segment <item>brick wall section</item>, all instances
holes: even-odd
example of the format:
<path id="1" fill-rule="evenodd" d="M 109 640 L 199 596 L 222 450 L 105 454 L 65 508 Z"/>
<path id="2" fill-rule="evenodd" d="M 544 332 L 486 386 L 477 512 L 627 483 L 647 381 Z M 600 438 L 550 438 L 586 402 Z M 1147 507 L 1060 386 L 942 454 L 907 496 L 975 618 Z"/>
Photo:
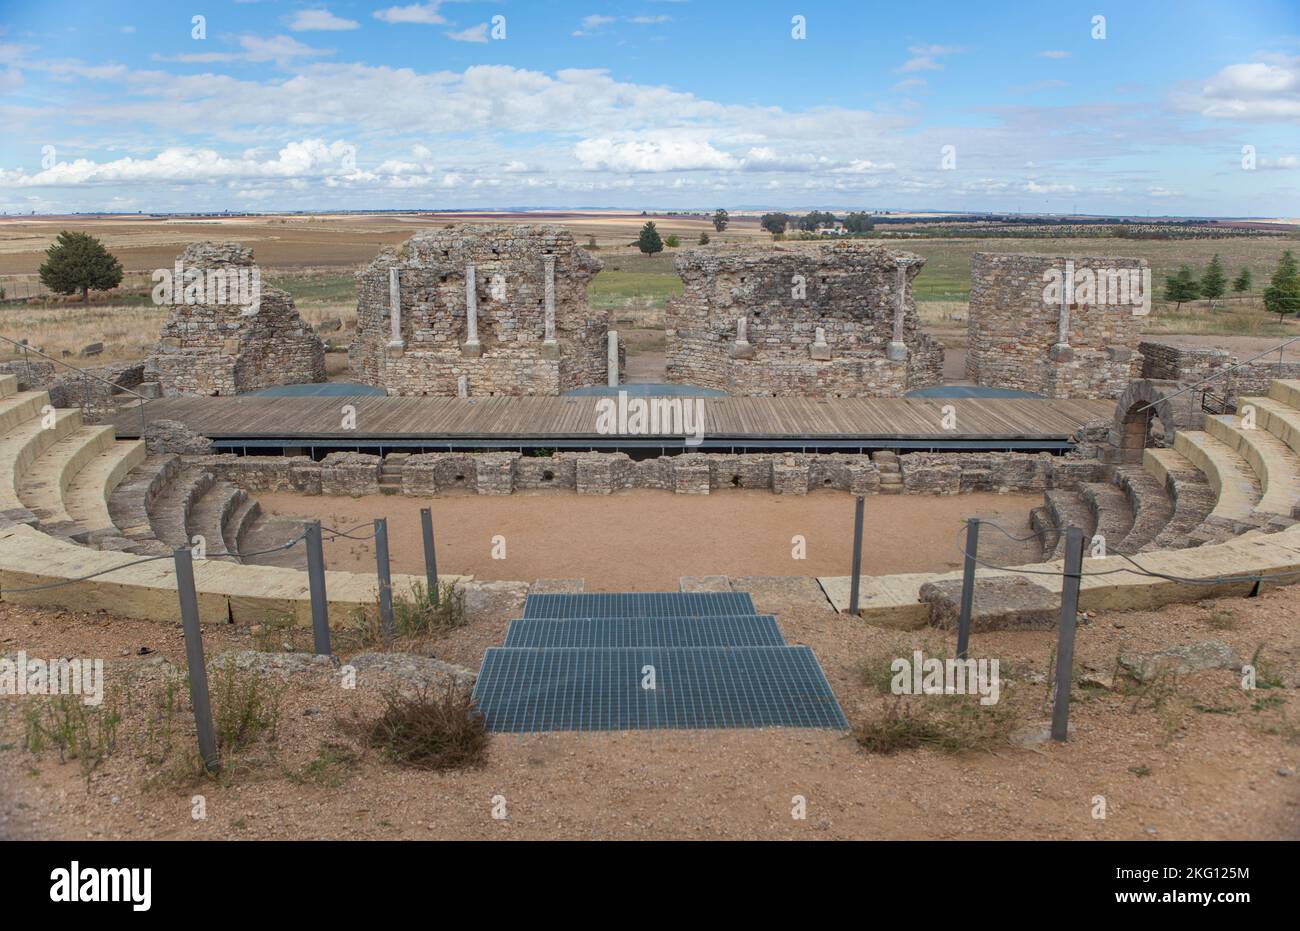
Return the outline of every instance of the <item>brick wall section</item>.
<path id="1" fill-rule="evenodd" d="M 357 334 L 348 353 L 357 379 L 402 395 L 457 396 L 459 377 L 467 376 L 469 396 L 512 395 L 555 395 L 577 387 L 606 384 L 608 314 L 590 309 L 586 288 L 602 264 L 576 245 L 571 233 L 555 225 L 465 226 L 420 232 L 397 249 L 387 248 L 357 276 L 358 306 Z M 557 350 L 545 347 L 545 255 L 555 255 L 554 290 Z M 467 355 L 467 268 L 475 266 L 480 356 Z M 402 349 L 392 348 L 390 268 L 399 268 Z"/>
<path id="2" fill-rule="evenodd" d="M 1058 339 L 1059 303 L 1044 302 L 1045 273 L 1054 268 L 1064 272 L 1067 256 L 977 253 L 972 258 L 966 377 L 978 384 L 1029 391 L 1051 398 L 1117 399 L 1132 378 L 1140 377 L 1142 358 L 1138 351 L 1141 316 L 1134 315 L 1132 306 L 1088 303 L 1070 306 L 1069 355 L 1054 359 L 1051 352 Z M 1147 269 L 1147 262 L 1134 258 L 1071 257 L 1077 272 L 1087 269 Z"/>
<path id="3" fill-rule="evenodd" d="M 222 396 L 279 385 L 320 382 L 326 380 L 323 344 L 298 314 L 290 295 L 261 281 L 260 304 L 251 314 L 238 304 L 174 304 L 153 353 L 145 360 L 144 380 L 158 382 L 163 396 L 193 395 Z M 187 247 L 180 259 L 185 268 L 218 269 L 253 268 L 253 251 L 235 242 L 197 242 Z"/>
<path id="4" fill-rule="evenodd" d="M 881 490 L 878 466 L 865 454 L 687 454 L 634 461 L 624 453 L 563 452 L 547 457 L 532 457 L 510 452 L 486 453 L 429 453 L 412 455 L 402 461 L 402 494 L 417 497 L 462 493 L 498 495 L 527 490 L 560 489 L 585 494 L 608 494 L 629 489 L 656 489 L 689 495 L 754 488 L 793 496 L 826 489 L 870 496 Z M 1106 467 L 1098 461 L 1061 458 L 1045 453 L 912 453 L 898 457 L 906 493 L 949 495 L 977 492 L 1034 492 L 1104 480 Z M 185 464 L 202 468 L 249 491 L 294 491 L 309 495 L 378 495 L 382 460 L 380 456 L 349 452 L 329 454 L 321 463 L 306 457 L 240 457 L 229 454 L 185 457 Z"/>
<path id="5" fill-rule="evenodd" d="M 1144 341 L 1139 345 L 1143 360 L 1142 378 L 1172 380 L 1188 386 L 1212 378 L 1202 389 L 1218 397 L 1225 397 L 1234 401 L 1240 397 L 1266 395 L 1272 379 L 1300 379 L 1300 363 L 1269 361 L 1267 356 L 1251 363 L 1233 368 L 1240 360 L 1226 350 L 1182 347 L 1151 341 Z"/>
<path id="6" fill-rule="evenodd" d="M 921 333 L 910 285 L 925 261 L 921 257 L 870 243 L 851 241 L 757 249 L 746 247 L 683 251 L 675 261 L 685 292 L 667 303 L 667 380 L 749 396 L 896 397 L 910 389 L 942 383 L 943 346 Z M 909 351 L 907 360 L 892 361 L 885 354 L 893 333 L 900 261 L 910 264 L 905 277 L 903 341 Z M 745 318 L 752 357 L 735 351 L 738 318 Z M 817 328 L 824 329 L 827 349 L 814 351 Z M 802 277 L 802 296 L 795 291 Z"/>

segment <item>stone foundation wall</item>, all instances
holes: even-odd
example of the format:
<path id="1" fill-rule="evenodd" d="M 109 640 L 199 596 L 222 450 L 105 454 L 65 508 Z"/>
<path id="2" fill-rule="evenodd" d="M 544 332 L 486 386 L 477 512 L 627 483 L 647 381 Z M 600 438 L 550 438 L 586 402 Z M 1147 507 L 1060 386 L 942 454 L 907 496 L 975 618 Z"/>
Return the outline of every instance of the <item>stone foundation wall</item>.
<path id="1" fill-rule="evenodd" d="M 910 389 L 942 383 L 943 346 L 921 333 L 910 285 L 925 261 L 920 256 L 857 241 L 756 249 L 748 247 L 685 251 L 675 260 L 685 293 L 668 301 L 667 315 L 667 380 L 747 396 L 898 397 Z"/>
<path id="2" fill-rule="evenodd" d="M 359 380 L 401 395 L 457 396 L 462 377 L 469 396 L 514 395 L 553 396 L 574 388 L 607 383 L 608 313 L 593 311 L 586 300 L 587 286 L 602 264 L 575 244 L 572 234 L 559 226 L 465 226 L 420 232 L 397 249 L 387 248 L 358 277 L 358 332 L 349 350 L 350 364 Z M 470 341 L 470 306 L 475 309 L 477 343 Z M 548 318 L 552 320 L 552 339 L 548 340 Z M 472 302 L 469 285 L 471 274 L 474 282 Z"/>
<path id="3" fill-rule="evenodd" d="M 1230 353 L 1225 350 L 1206 348 L 1187 348 L 1146 340 L 1139 343 L 1139 351 L 1143 358 L 1141 377 L 1152 379 L 1185 382 L 1197 382 L 1214 374 L 1235 361 Z"/>
<path id="4" fill-rule="evenodd" d="M 1112 303 L 1108 281 L 1112 270 L 1128 275 L 1150 272 L 1145 259 L 978 253 L 973 256 L 966 376 L 977 384 L 1028 391 L 1051 398 L 1114 399 L 1120 395 L 1131 379 L 1141 376 L 1143 361 L 1138 348 L 1141 316 L 1135 315 L 1132 303 Z M 1075 301 L 1069 305 L 1066 343 L 1060 342 L 1061 301 L 1046 300 L 1052 270 L 1063 279 L 1067 260 L 1074 264 L 1077 279 Z M 1082 282 L 1090 276 L 1104 285 L 1101 289 L 1085 291 Z"/>
<path id="5" fill-rule="evenodd" d="M 144 364 L 144 380 L 158 382 L 163 396 L 192 395 L 221 396 L 280 385 L 326 381 L 323 344 L 298 314 L 290 294 L 261 282 L 259 303 L 247 307 L 232 299 L 224 303 L 170 304 L 171 315 L 164 325 L 159 342 Z M 189 245 L 178 260 L 183 269 L 227 273 L 256 272 L 252 251 L 235 242 L 200 242 Z M 179 281 L 172 286 L 179 289 L 186 285 Z M 212 296 L 205 291 L 203 297 L 211 301 Z"/>
<path id="6" fill-rule="evenodd" d="M 657 489 L 686 495 L 741 489 L 769 490 L 778 494 L 804 495 L 821 489 L 868 495 L 880 492 L 880 470 L 868 454 L 687 454 L 634 461 L 624 453 L 558 453 L 549 457 L 533 457 L 507 452 L 490 453 L 432 453 L 411 455 L 400 461 L 402 494 L 418 498 L 460 493 L 496 495 L 551 489 L 587 494 L 607 494 L 630 489 Z M 1097 460 L 1072 460 L 1041 454 L 999 453 L 913 453 L 899 456 L 904 492 L 914 494 L 954 495 L 975 492 L 1039 492 L 1052 487 L 1076 488 L 1079 482 L 1104 480 L 1105 466 Z M 381 456 L 358 453 L 332 453 L 319 463 L 307 457 L 241 457 L 228 454 L 184 457 L 187 464 L 197 465 L 251 492 L 292 491 L 308 495 L 367 495 L 380 493 Z"/>

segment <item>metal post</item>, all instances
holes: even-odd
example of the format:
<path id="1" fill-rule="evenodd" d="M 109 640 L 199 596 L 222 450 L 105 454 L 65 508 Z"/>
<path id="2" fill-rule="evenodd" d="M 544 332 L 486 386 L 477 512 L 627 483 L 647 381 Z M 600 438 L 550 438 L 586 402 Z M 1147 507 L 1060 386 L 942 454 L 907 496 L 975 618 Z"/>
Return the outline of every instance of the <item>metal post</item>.
<path id="1" fill-rule="evenodd" d="M 182 547 L 174 550 L 174 560 L 189 675 L 192 706 L 194 710 L 200 755 L 208 772 L 217 772 L 220 767 L 210 703 L 193 570 L 191 549 Z"/>
<path id="2" fill-rule="evenodd" d="M 434 535 L 430 508 L 422 508 L 420 512 L 421 518 L 426 575 L 429 597 L 436 606 L 439 602 L 438 576 Z"/>
<path id="3" fill-rule="evenodd" d="M 1062 601 L 1058 629 L 1057 661 L 1051 735 L 1053 740 L 1066 741 L 1068 733 L 1069 705 L 1072 682 L 1072 668 L 1083 550 L 1083 532 L 1078 528 L 1070 525 L 1066 531 L 1065 560 L 1063 570 Z"/>
<path id="4" fill-rule="evenodd" d="M 306 526 L 307 565 L 308 571 L 314 641 L 314 650 L 317 655 L 331 655 L 331 649 L 324 559 L 321 526 L 320 521 L 313 521 Z"/>
<path id="5" fill-rule="evenodd" d="M 852 568 L 849 614 L 858 615 L 859 609 L 859 597 L 864 510 L 864 497 L 860 495 L 856 497 Z"/>
<path id="6" fill-rule="evenodd" d="M 374 528 L 376 547 L 376 558 L 379 588 L 380 613 L 383 636 L 386 642 L 391 640 L 394 632 L 394 621 L 389 554 L 386 518 L 375 518 Z"/>
<path id="7" fill-rule="evenodd" d="M 963 566 L 963 576 L 958 627 L 957 656 L 958 660 L 966 660 L 970 633 L 977 558 L 977 552 L 980 520 L 975 517 L 967 520 L 967 527 Z"/>

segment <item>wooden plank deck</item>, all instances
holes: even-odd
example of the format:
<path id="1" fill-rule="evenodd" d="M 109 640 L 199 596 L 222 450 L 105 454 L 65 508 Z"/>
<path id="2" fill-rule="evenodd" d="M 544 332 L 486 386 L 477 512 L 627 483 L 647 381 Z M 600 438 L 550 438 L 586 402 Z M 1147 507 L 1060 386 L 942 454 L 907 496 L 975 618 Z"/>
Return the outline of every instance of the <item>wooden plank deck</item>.
<path id="1" fill-rule="evenodd" d="M 470 438 L 512 440 L 546 437 L 572 439 L 597 438 L 597 397 L 494 397 L 478 399 L 364 396 L 305 397 L 168 398 L 151 401 L 147 406 L 149 420 L 178 420 L 200 434 L 216 439 L 316 438 L 342 440 Z M 1113 401 L 1014 399 L 845 399 L 705 397 L 705 435 L 712 439 L 883 439 L 990 440 L 994 439 L 1065 440 L 1083 423 L 1112 416 Z M 120 438 L 140 435 L 141 416 L 135 407 L 122 410 L 112 421 Z M 956 412 L 956 430 L 943 430 L 942 411 L 950 403 Z M 356 430 L 343 429 L 343 405 L 356 407 Z"/>

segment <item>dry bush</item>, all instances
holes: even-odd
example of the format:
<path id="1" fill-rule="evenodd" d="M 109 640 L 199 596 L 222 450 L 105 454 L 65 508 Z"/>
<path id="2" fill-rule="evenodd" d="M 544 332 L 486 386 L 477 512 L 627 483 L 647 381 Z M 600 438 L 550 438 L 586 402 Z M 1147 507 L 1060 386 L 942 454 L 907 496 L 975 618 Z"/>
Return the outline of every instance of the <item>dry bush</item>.
<path id="1" fill-rule="evenodd" d="M 381 716 L 368 726 L 367 741 L 398 764 L 427 770 L 445 770 L 481 767 L 486 762 L 489 739 L 484 718 L 475 705 L 470 687 L 451 683 L 438 695 L 423 687 L 413 694 L 389 693 L 385 698 L 385 709 Z"/>

